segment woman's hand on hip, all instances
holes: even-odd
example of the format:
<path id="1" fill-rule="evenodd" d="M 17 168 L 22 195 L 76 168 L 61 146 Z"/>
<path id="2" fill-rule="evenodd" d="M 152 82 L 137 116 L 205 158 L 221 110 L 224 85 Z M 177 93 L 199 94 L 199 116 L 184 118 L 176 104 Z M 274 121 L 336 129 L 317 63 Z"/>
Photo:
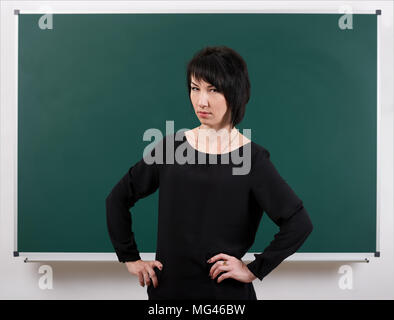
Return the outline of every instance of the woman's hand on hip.
<path id="1" fill-rule="evenodd" d="M 257 278 L 249 269 L 245 263 L 241 260 L 233 256 L 222 253 L 212 256 L 208 261 L 210 263 L 214 263 L 210 270 L 209 275 L 214 280 L 220 273 L 225 272 L 217 279 L 217 283 L 219 283 L 225 279 L 232 278 L 245 283 L 249 283 Z"/>
<path id="2" fill-rule="evenodd" d="M 162 270 L 163 266 L 158 260 L 150 261 L 136 260 L 138 261 L 133 261 L 125 262 L 128 270 L 131 274 L 136 275 L 139 277 L 139 281 L 141 286 L 144 287 L 145 283 L 148 287 L 151 283 L 151 279 L 155 288 L 158 286 L 158 280 L 155 272 L 153 268 L 156 267 Z"/>

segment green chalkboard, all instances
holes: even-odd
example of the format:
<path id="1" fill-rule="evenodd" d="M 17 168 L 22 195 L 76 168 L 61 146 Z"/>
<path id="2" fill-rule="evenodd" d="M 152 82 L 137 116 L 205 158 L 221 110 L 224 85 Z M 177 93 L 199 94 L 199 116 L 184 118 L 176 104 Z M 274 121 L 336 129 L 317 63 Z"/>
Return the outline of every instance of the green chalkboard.
<path id="1" fill-rule="evenodd" d="M 72 252 L 89 253 L 114 252 L 107 231 L 105 215 L 105 198 L 115 184 L 142 155 L 149 142 L 143 141 L 143 133 L 150 128 L 159 128 L 165 135 L 166 121 L 174 121 L 174 131 L 199 125 L 191 107 L 186 86 L 186 64 L 195 52 L 208 45 L 226 45 L 238 51 L 247 61 L 251 83 L 251 96 L 244 119 L 237 129 L 252 129 L 252 140 L 268 149 L 272 160 L 280 173 L 303 201 L 314 225 L 314 231 L 298 252 L 335 253 L 376 252 L 377 220 L 377 14 L 355 14 L 352 19 L 353 29 L 341 29 L 337 23 L 342 14 L 190 14 L 53 14 L 52 29 L 41 29 L 38 24 L 41 14 L 20 14 L 18 37 L 18 93 L 17 248 L 19 252 Z M 141 200 L 131 209 L 135 235 L 140 252 L 155 252 L 159 191 Z M 251 252 L 262 252 L 278 230 L 277 226 L 264 214 Z"/>

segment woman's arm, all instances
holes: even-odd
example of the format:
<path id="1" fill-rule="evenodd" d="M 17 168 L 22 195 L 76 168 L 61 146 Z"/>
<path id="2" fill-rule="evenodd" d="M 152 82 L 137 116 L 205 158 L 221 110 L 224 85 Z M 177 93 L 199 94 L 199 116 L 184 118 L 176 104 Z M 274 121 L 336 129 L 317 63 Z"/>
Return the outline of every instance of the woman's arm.
<path id="1" fill-rule="evenodd" d="M 260 254 L 255 254 L 255 260 L 248 264 L 247 266 L 254 275 L 261 280 L 282 262 L 286 258 L 298 250 L 312 231 L 313 227 L 310 217 L 303 205 L 302 201 L 295 193 L 280 175 L 270 160 L 270 153 L 265 148 L 257 160 L 252 172 L 253 176 L 252 192 L 260 207 L 280 229 L 264 252 Z"/>
<path id="2" fill-rule="evenodd" d="M 106 216 L 107 226 L 111 241 L 113 245 L 118 258 L 119 262 L 134 261 L 141 259 L 132 230 L 132 218 L 129 210 L 140 199 L 148 196 L 156 191 L 159 186 L 159 173 L 158 164 L 155 163 L 151 164 L 146 163 L 144 156 L 140 161 L 133 165 L 113 188 L 106 199 Z M 150 152 L 154 155 L 155 149 Z"/>
<path id="3" fill-rule="evenodd" d="M 280 264 L 284 260 L 298 250 L 312 231 L 313 230 L 313 226 L 307 212 L 303 206 L 287 220 L 281 222 L 280 231 L 276 234 L 268 247 L 260 254 L 254 254 L 256 259 L 247 265 L 249 269 L 255 276 L 261 280 Z"/>

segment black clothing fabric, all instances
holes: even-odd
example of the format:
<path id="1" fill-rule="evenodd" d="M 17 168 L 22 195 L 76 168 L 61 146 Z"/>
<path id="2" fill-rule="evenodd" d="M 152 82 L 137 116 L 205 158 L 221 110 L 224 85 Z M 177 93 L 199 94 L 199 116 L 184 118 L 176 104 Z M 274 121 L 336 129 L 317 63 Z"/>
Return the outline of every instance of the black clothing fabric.
<path id="1" fill-rule="evenodd" d="M 145 156 L 131 167 L 114 187 L 106 199 L 106 215 L 109 234 L 119 261 L 123 262 L 140 260 L 140 256 L 132 229 L 132 218 L 129 210 L 139 200 L 153 193 L 159 188 L 159 206 L 157 242 L 155 259 L 162 263 L 163 269 L 154 268 L 158 279 L 158 287 L 148 286 L 147 291 L 149 300 L 170 299 L 239 299 L 256 300 L 256 294 L 252 283 L 244 283 L 231 278 L 224 279 L 221 283 L 217 283 L 218 276 L 212 280 L 208 275 L 213 263 L 207 263 L 208 259 L 219 253 L 224 253 L 241 259 L 253 244 L 263 212 L 280 228 L 272 241 L 262 253 L 254 254 L 255 259 L 246 266 L 260 281 L 286 258 L 298 250 L 312 231 L 313 225 L 302 201 L 280 175 L 270 159 L 270 154 L 268 150 L 252 141 L 229 153 L 214 155 L 201 152 L 191 146 L 183 131 L 180 137 L 173 134 L 165 136 L 148 155 L 152 156 L 163 154 L 163 163 L 149 163 Z M 235 153 L 241 157 L 245 155 L 249 147 L 250 170 L 248 174 L 234 175 L 232 169 L 242 167 L 241 163 L 233 161 Z M 181 164 L 176 161 L 169 161 L 167 155 L 174 156 L 176 149 L 184 155 L 194 155 L 194 162 Z M 229 162 L 224 164 L 223 158 L 228 156 Z M 213 158 L 217 158 L 217 165 L 211 162 Z M 205 163 L 201 163 L 201 159 L 206 159 Z"/>

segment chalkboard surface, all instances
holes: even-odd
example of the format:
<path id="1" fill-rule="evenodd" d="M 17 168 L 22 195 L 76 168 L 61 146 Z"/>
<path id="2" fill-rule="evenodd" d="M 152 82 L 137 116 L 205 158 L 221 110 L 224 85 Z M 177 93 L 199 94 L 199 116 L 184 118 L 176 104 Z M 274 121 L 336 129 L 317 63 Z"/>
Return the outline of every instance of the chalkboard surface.
<path id="1" fill-rule="evenodd" d="M 19 14 L 18 86 L 17 251 L 22 252 L 76 252 L 83 253 L 114 252 L 107 231 L 105 216 L 105 198 L 124 173 L 140 159 L 147 144 L 142 138 L 148 128 L 159 128 L 165 135 L 166 121 L 174 121 L 175 130 L 196 127 L 199 123 L 192 110 L 186 86 L 186 65 L 196 51 L 208 45 L 226 45 L 238 51 L 247 61 L 252 89 L 245 117 L 238 130 L 252 128 L 252 140 L 268 149 L 274 165 L 304 203 L 314 225 L 314 231 L 298 252 L 337 253 L 376 252 L 377 142 L 377 16 L 373 14 L 353 14 L 353 29 L 342 30 L 337 23 L 342 14 L 191 14 L 53 14 L 53 29 L 39 29 L 40 14 Z M 155 252 L 157 226 L 158 192 L 139 201 L 131 210 L 135 235 L 140 252 Z M 262 252 L 279 229 L 264 213 L 252 252 Z"/>

